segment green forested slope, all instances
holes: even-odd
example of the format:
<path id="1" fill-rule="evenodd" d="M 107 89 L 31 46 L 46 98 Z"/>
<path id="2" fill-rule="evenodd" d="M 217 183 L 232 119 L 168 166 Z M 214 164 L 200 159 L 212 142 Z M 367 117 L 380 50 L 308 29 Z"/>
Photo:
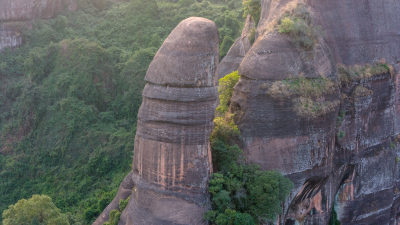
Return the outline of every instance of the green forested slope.
<path id="1" fill-rule="evenodd" d="M 241 0 L 220 0 L 204 1 L 186 0 L 174 1 L 132 0 L 127 2 L 115 3 L 105 1 L 91 1 L 97 4 L 81 0 L 79 11 L 57 16 L 55 19 L 35 21 L 32 29 L 24 32 L 25 40 L 24 45 L 17 49 L 3 51 L 0 55 L 0 212 L 22 198 L 28 198 L 35 194 L 45 194 L 51 196 L 56 206 L 69 215 L 70 224 L 90 224 L 112 199 L 120 182 L 130 169 L 132 159 L 136 117 L 140 104 L 145 72 L 156 51 L 170 31 L 183 19 L 190 16 L 201 16 L 214 20 L 220 29 L 221 43 L 224 39 L 228 46 L 239 35 L 242 19 Z M 223 46 L 222 56 L 228 48 Z"/>

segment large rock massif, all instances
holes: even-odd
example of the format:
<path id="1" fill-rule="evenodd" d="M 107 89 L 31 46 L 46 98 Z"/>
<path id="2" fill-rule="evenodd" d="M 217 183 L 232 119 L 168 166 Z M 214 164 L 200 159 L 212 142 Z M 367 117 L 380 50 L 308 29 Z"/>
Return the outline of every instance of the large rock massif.
<path id="1" fill-rule="evenodd" d="M 261 0 L 261 18 L 256 29 L 254 45 L 249 40 L 252 23 L 248 18 L 242 37 L 237 40 L 219 67 L 219 77 L 238 68 L 241 78 L 234 91 L 230 106 L 240 130 L 247 162 L 259 164 L 264 170 L 278 170 L 291 179 L 295 185 L 275 223 L 289 225 L 296 224 L 327 225 L 334 208 L 341 224 L 400 224 L 400 143 L 400 87 L 398 63 L 400 56 L 400 0 Z M 148 83 L 143 93 L 143 103 L 140 109 L 133 167 L 133 172 L 125 179 L 116 198 L 94 224 L 100 224 L 108 218 L 108 212 L 117 206 L 118 200 L 126 198 L 129 188 L 134 187 L 127 207 L 122 214 L 120 224 L 202 224 L 201 215 L 207 207 L 207 182 L 211 168 L 208 137 L 212 128 L 212 121 L 216 98 L 214 71 L 217 60 L 217 37 L 215 25 L 206 19 L 191 18 L 182 22 L 171 34 L 160 49 L 150 67 L 146 77 Z M 283 18 L 290 18 L 306 32 L 298 32 L 288 29 L 278 29 Z"/>
<path id="2" fill-rule="evenodd" d="M 399 101 L 398 60 L 400 56 L 400 35 L 397 31 L 400 27 L 400 2 L 395 0 L 367 0 L 363 1 L 349 0 L 307 0 L 303 1 L 291 0 L 263 0 L 262 5 L 262 14 L 257 30 L 257 39 L 242 61 L 239 68 L 241 79 L 235 88 L 231 108 L 236 115 L 236 120 L 241 132 L 247 161 L 261 165 L 266 170 L 279 170 L 295 183 L 295 187 L 287 200 L 276 223 L 283 224 L 328 224 L 333 206 L 338 215 L 338 219 L 343 224 L 396 224 L 400 223 L 399 174 L 400 148 L 398 144 L 399 126 Z M 277 30 L 281 19 L 296 13 L 305 13 L 310 19 L 310 25 L 315 33 L 311 47 L 298 46 L 293 39 L 298 37 Z M 379 70 L 372 65 L 377 65 L 384 59 L 386 63 L 380 63 L 387 69 Z M 295 85 L 301 84 L 302 88 Z"/>
<path id="3" fill-rule="evenodd" d="M 130 201 L 121 216 L 120 223 L 124 225 L 171 224 L 203 224 L 203 214 L 209 207 L 209 197 L 207 193 L 208 179 L 212 170 L 209 138 L 213 127 L 213 121 L 217 100 L 217 90 L 215 73 L 219 55 L 218 48 L 218 32 L 215 23 L 206 19 L 193 17 L 182 21 L 172 32 L 165 41 L 150 65 L 145 78 L 147 82 L 143 92 L 143 101 L 138 116 L 138 124 L 135 142 L 135 152 L 132 172 L 126 179 L 132 180 L 134 187 L 130 196 Z M 125 197 L 123 185 L 129 186 L 129 182 L 124 181 L 116 198 L 94 224 L 101 224 L 108 219 L 108 212 L 118 206 L 117 201 Z"/>
<path id="4" fill-rule="evenodd" d="M 77 8 L 77 4 L 75 0 L 0 0 L 0 51 L 5 48 L 10 47 L 16 47 L 22 44 L 22 36 L 20 32 L 27 27 L 29 27 L 32 20 L 38 18 L 49 18 L 53 17 L 58 13 L 64 10 L 74 10 Z"/>

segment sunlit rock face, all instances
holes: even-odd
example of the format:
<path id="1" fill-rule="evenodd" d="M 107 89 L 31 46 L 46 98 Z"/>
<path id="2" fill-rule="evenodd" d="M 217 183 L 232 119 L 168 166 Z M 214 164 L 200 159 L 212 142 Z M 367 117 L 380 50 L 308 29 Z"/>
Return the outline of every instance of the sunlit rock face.
<path id="1" fill-rule="evenodd" d="M 236 115 L 236 121 L 241 131 L 246 157 L 249 162 L 256 163 L 266 170 L 279 170 L 294 182 L 295 187 L 283 207 L 282 213 L 277 220 L 276 224 L 328 224 L 333 205 L 342 224 L 396 224 L 400 222 L 399 176 L 400 150 L 398 146 L 400 102 L 400 89 L 397 64 L 400 56 L 400 35 L 399 31 L 400 2 L 393 0 L 376 1 L 372 0 L 359 1 L 349 0 L 307 0 L 303 1 L 289 0 L 263 0 L 261 16 L 257 29 L 258 37 L 242 61 L 239 68 L 241 79 L 235 88 L 231 108 Z M 318 32 L 312 48 L 306 49 L 294 45 L 290 36 L 278 32 L 277 24 L 286 13 L 298 7 L 303 4 L 310 15 L 312 23 Z M 342 84 L 337 69 L 337 64 L 354 65 L 372 64 L 382 59 L 396 70 Z M 289 94 L 285 90 L 290 89 L 290 80 L 314 80 L 323 77 L 332 81 L 336 88 L 326 88 L 323 92 L 310 97 L 310 92 Z M 316 102 L 318 107 L 313 111 L 303 110 Z M 361 86 L 368 91 L 362 95 L 357 94 L 357 89 Z M 303 101 L 308 98 L 313 101 Z"/>
<path id="2" fill-rule="evenodd" d="M 207 184 L 212 169 L 209 137 L 213 127 L 213 121 L 217 100 L 217 93 L 215 72 L 218 61 L 218 32 L 216 26 L 212 21 L 202 18 L 193 17 L 183 21 L 175 28 L 162 45 L 149 67 L 145 79 L 147 83 L 143 92 L 143 101 L 138 116 L 138 122 L 135 140 L 135 150 L 132 175 L 129 175 L 133 182 L 134 186 L 128 205 L 121 215 L 120 224 L 138 225 L 151 224 L 204 224 L 203 215 L 209 206 L 209 197 L 207 193 Z M 102 224 L 98 218 L 97 224 Z"/>
<path id="3" fill-rule="evenodd" d="M 22 44 L 22 38 L 20 34 L 22 29 L 26 29 L 29 25 L 30 21 L 37 18 L 51 18 L 55 16 L 64 10 L 74 10 L 77 8 L 77 4 L 75 0 L 0 0 L 0 51 L 5 48 L 9 47 L 13 48 L 18 46 Z"/>

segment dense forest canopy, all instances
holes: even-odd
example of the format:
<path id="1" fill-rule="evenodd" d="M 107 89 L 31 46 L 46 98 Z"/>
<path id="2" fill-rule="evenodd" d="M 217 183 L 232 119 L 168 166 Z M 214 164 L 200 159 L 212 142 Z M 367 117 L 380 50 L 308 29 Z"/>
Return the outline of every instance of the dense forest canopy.
<path id="1" fill-rule="evenodd" d="M 35 194 L 45 194 L 51 197 L 54 203 L 68 218 L 69 224 L 90 224 L 113 198 L 120 182 L 130 169 L 132 157 L 137 112 L 141 102 L 141 92 L 144 85 L 143 79 L 148 66 L 157 50 L 170 32 L 181 20 L 190 16 L 202 16 L 215 21 L 219 29 L 221 48 L 220 54 L 222 58 L 241 31 L 244 12 L 241 0 L 181 0 L 177 1 L 157 0 L 133 0 L 120 2 L 103 0 L 79 0 L 79 10 L 62 14 L 52 19 L 34 21 L 31 29 L 26 29 L 23 34 L 24 42 L 21 47 L 14 49 L 6 49 L 0 53 L 0 212 L 23 198 L 29 198 Z"/>

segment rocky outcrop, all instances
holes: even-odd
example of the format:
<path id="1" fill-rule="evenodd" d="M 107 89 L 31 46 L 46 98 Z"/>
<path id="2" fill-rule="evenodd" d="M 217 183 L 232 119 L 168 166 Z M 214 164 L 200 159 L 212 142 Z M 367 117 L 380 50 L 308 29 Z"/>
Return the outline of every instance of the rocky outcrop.
<path id="1" fill-rule="evenodd" d="M 175 28 L 162 45 L 149 67 L 145 79 L 147 83 L 143 92 L 143 101 L 139 111 L 137 130 L 135 141 L 135 150 L 132 175 L 130 177 L 134 185 L 128 205 L 121 215 L 120 224 L 125 225 L 164 224 L 204 224 L 203 215 L 209 206 L 209 197 L 207 193 L 207 187 L 208 179 L 212 169 L 209 137 L 213 127 L 214 112 L 216 107 L 217 93 L 215 73 L 219 55 L 218 50 L 218 34 L 216 26 L 212 21 L 196 17 L 184 20 Z M 108 211 L 113 207 L 107 207 Z"/>
<path id="2" fill-rule="evenodd" d="M 13 22 L 1 23 L 0 21 L 0 51 L 5 48 L 8 47 L 16 47 L 21 45 L 22 43 L 22 36 L 20 32 L 20 25 L 24 26 L 25 25 L 20 22 Z"/>
<path id="3" fill-rule="evenodd" d="M 37 18 L 51 18 L 64 10 L 75 10 L 77 7 L 77 2 L 74 0 L 0 0 L 0 50 L 9 47 L 16 47 L 22 44 L 22 38 L 20 32 L 29 25 L 30 21 Z"/>
<path id="4" fill-rule="evenodd" d="M 217 75 L 219 79 L 232 72 L 237 70 L 241 62 L 246 54 L 250 48 L 256 37 L 255 23 L 250 15 L 248 15 L 243 29 L 240 37 L 236 40 L 220 63 L 217 68 Z"/>
<path id="5" fill-rule="evenodd" d="M 399 152 L 398 141 L 399 91 L 398 78 L 394 71 L 398 70 L 397 63 L 400 56 L 400 35 L 397 31 L 400 8 L 400 2 L 392 0 L 376 1 L 353 1 L 345 0 L 331 1 L 309 0 L 302 1 L 290 0 L 281 1 L 263 0 L 261 18 L 257 31 L 259 36 L 240 64 L 239 72 L 242 76 L 234 91 L 231 107 L 242 135 L 246 157 L 249 162 L 256 163 L 265 169 L 279 170 L 294 182 L 295 187 L 285 204 L 277 224 L 328 224 L 333 205 L 342 224 L 397 224 L 399 220 Z M 313 41 L 312 48 L 307 48 L 296 44 L 295 36 L 278 31 L 280 19 L 294 13 L 307 13 L 316 32 Z M 360 70 L 355 73 L 350 72 L 350 79 L 343 79 L 343 74 L 354 66 Z M 338 64 L 348 65 L 336 70 Z M 380 59 L 386 59 L 385 63 L 378 64 Z M 396 70 L 391 69 L 389 65 L 394 65 Z"/>
<path id="6" fill-rule="evenodd" d="M 399 31 L 400 2 L 393 0 L 374 1 L 326 0 L 261 0 L 261 17 L 256 30 L 255 42 L 251 46 L 248 37 L 252 22 L 248 19 L 242 37 L 237 40 L 219 67 L 218 74 L 222 76 L 236 69 L 239 64 L 240 81 L 235 87 L 230 106 L 240 131 L 246 159 L 249 163 L 256 163 L 266 170 L 278 170 L 293 181 L 294 187 L 275 223 L 285 225 L 303 224 L 307 225 L 328 224 L 334 208 L 341 224 L 374 224 L 391 225 L 400 223 L 400 119 L 400 83 L 399 79 L 400 35 Z M 120 224 L 201 224 L 202 214 L 207 207 L 206 185 L 211 166 L 208 139 L 211 129 L 216 96 L 214 70 L 217 59 L 217 37 L 214 25 L 208 20 L 191 18 L 181 23 L 166 40 L 153 61 L 146 76 L 147 84 L 143 93 L 143 102 L 139 115 L 132 178 L 135 185 L 128 206 L 122 214 Z M 302 31 L 293 31 L 296 27 L 279 29 L 283 17 L 291 18 Z"/>
<path id="7" fill-rule="evenodd" d="M 20 21 L 31 20 L 37 18 L 52 18 L 58 13 L 66 9 L 72 10 L 76 9 L 77 5 L 76 1 L 72 0 L 0 0 L 0 21 L 4 22 L 9 21 Z"/>

